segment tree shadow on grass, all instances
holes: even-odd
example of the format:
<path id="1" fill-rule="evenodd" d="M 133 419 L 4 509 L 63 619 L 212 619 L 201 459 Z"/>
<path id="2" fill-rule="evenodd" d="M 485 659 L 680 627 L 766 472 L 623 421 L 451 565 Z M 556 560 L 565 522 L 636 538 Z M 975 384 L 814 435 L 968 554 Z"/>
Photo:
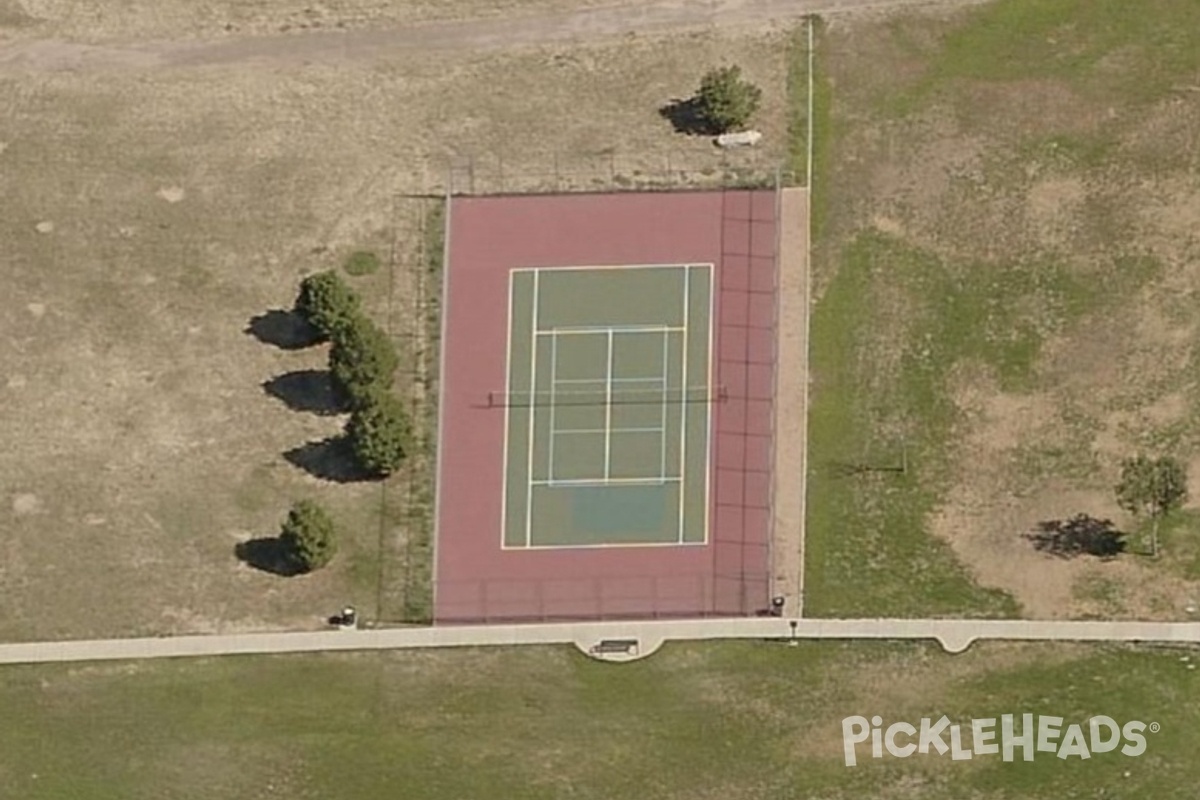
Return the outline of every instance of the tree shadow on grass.
<path id="1" fill-rule="evenodd" d="M 339 483 L 358 482 L 380 480 L 379 476 L 363 468 L 354 455 L 350 441 L 344 436 L 337 436 L 318 441 L 312 441 L 288 451 L 283 454 L 287 461 L 320 479 Z"/>
<path id="2" fill-rule="evenodd" d="M 267 394 L 282 401 L 292 410 L 313 413 L 324 416 L 336 415 L 349 411 L 348 400 L 335 384 L 327 370 L 298 370 L 281 375 L 264 382 L 262 386 Z"/>
<path id="3" fill-rule="evenodd" d="M 1111 521 L 1098 519 L 1085 514 L 1079 514 L 1069 519 L 1038 522 L 1036 529 L 1022 535 L 1033 543 L 1034 549 L 1061 558 L 1071 558 L 1081 555 L 1089 555 L 1105 560 L 1113 559 L 1126 550 L 1125 533 L 1116 529 Z"/>
<path id="4" fill-rule="evenodd" d="M 280 536 L 257 538 L 238 543 L 235 547 L 235 554 L 238 559 L 255 569 L 285 577 L 292 577 L 305 572 Z"/>
<path id="5" fill-rule="evenodd" d="M 674 98 L 668 103 L 659 108 L 659 114 L 671 123 L 676 132 L 688 135 L 713 136 L 719 133 L 703 112 L 699 98 L 693 97 L 686 99 Z"/>
<path id="6" fill-rule="evenodd" d="M 296 350 L 306 348 L 322 342 L 322 336 L 316 328 L 293 310 L 273 309 L 251 319 L 245 331 L 265 344 L 270 344 L 285 350 Z"/>

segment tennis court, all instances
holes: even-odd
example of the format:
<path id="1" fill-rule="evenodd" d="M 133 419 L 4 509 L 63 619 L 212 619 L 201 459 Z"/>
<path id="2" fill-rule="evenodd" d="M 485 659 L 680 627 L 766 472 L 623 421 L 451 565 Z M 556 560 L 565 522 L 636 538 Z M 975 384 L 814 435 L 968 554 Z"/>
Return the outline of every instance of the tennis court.
<path id="1" fill-rule="evenodd" d="M 507 387 L 490 395 L 489 404 L 506 408 L 504 475 L 503 545 L 505 549 L 701 544 L 708 541 L 710 413 L 716 393 L 711 380 L 713 269 L 712 264 L 518 269 L 510 272 Z"/>

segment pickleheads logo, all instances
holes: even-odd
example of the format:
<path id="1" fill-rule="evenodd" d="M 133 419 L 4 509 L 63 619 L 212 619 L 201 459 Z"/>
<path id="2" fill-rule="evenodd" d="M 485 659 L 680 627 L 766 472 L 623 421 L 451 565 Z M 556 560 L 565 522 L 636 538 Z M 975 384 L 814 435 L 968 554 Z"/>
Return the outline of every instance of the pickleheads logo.
<path id="1" fill-rule="evenodd" d="M 1065 718 L 1027 713 L 1020 715 L 1005 714 L 997 718 L 973 719 L 964 724 L 952 723 L 946 715 L 934 722 L 929 718 L 921 718 L 919 726 L 897 721 L 884 728 L 882 717 L 851 716 L 842 720 L 845 765 L 853 767 L 857 762 L 856 746 L 870 740 L 871 757 L 880 760 L 885 752 L 899 759 L 916 753 L 927 754 L 933 749 L 939 756 L 950 752 L 952 760 L 969 760 L 977 756 L 1000 755 L 1005 762 L 1013 762 L 1016 751 L 1020 750 L 1024 761 L 1033 761 L 1037 752 L 1054 753 L 1060 760 L 1075 757 L 1082 759 L 1117 750 L 1129 758 L 1144 754 L 1147 746 L 1145 732 L 1158 733 L 1160 725 L 1133 720 L 1120 725 L 1111 716 L 1093 716 L 1082 724 L 1063 725 Z"/>

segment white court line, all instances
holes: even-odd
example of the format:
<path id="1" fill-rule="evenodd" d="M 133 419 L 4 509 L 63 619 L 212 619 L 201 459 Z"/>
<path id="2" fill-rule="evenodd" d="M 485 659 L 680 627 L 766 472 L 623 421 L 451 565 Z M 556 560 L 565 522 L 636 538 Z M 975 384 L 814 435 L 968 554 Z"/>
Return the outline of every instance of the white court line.
<path id="1" fill-rule="evenodd" d="M 713 266 L 713 264 L 663 263 L 661 264 L 620 264 L 598 265 L 571 265 L 548 267 L 528 267 L 514 268 L 512 272 L 533 272 L 550 270 L 554 272 L 565 271 L 594 270 L 625 270 L 648 269 L 685 269 L 695 266 Z"/>
<path id="2" fill-rule="evenodd" d="M 661 479 L 657 478 L 602 478 L 561 479 L 553 481 L 543 480 L 534 481 L 533 485 L 550 487 L 565 486 L 598 486 L 621 485 L 661 485 L 667 483 L 676 483 L 681 481 L 682 477 L 674 477 L 666 476 Z"/>
<path id="3" fill-rule="evenodd" d="M 533 272 L 533 332 L 531 344 L 530 398 L 537 398 L 537 374 L 538 336 L 553 332 L 552 347 L 556 345 L 557 335 L 589 334 L 608 334 L 608 364 L 606 377 L 605 483 L 656 484 L 682 482 L 686 443 L 687 395 L 687 345 L 689 334 L 687 317 L 689 302 L 691 269 L 708 268 L 711 286 L 714 263 L 700 264 L 579 265 L 556 267 L 525 267 L 510 270 L 509 358 L 511 355 L 511 299 L 513 291 L 513 274 L 521 272 Z M 614 479 L 609 477 L 611 461 L 612 407 L 613 383 L 660 383 L 664 389 L 663 401 L 665 410 L 668 375 L 661 378 L 613 378 L 613 337 L 616 332 L 641 333 L 662 333 L 665 340 L 671 332 L 682 333 L 684 337 L 682 401 L 684 405 L 680 434 L 681 439 L 680 472 L 678 477 L 666 476 L 664 463 L 662 479 Z M 592 326 L 540 328 L 540 274 L 547 270 L 601 270 L 605 269 L 675 269 L 683 271 L 685 287 L 684 308 L 685 318 L 683 326 Z M 568 484 L 572 482 L 533 480 L 536 423 L 534 405 L 531 401 L 529 409 L 529 423 L 527 457 L 526 527 L 525 548 L 532 549 L 533 487 L 538 486 Z M 681 487 L 679 534 L 676 542 L 661 543 L 672 546 L 682 544 L 683 516 L 683 492 Z M 552 410 L 557 396 L 555 382 L 566 382 L 553 376 L 551 392 Z M 509 431 L 505 427 L 505 457 L 507 461 Z M 604 485 L 597 481 L 589 480 L 576 485 Z M 710 314 L 709 338 L 711 355 L 712 319 Z M 511 373 L 507 377 L 508 390 L 511 395 Z M 665 422 L 662 436 L 665 462 Z M 705 544 L 707 540 L 707 506 L 706 508 Z M 511 549 L 502 541 L 502 549 Z M 552 430 L 551 447 L 555 435 Z M 617 429 L 621 432 L 635 429 Z M 710 306 L 713 299 L 710 289 Z"/>
<path id="4" fill-rule="evenodd" d="M 512 409 L 506 407 L 503 440 L 503 478 L 501 504 L 501 543 L 504 547 L 507 534 L 507 497 L 509 477 L 509 444 Z M 507 397 L 512 395 L 512 335 L 514 287 L 514 276 L 510 273 L 508 279 L 508 315 L 506 337 L 505 364 L 505 389 Z M 445 418 L 439 414 L 439 420 Z M 443 448 L 439 447 L 439 455 Z M 444 390 L 440 395 L 445 396 Z"/>
<path id="5" fill-rule="evenodd" d="M 526 547 L 530 547 L 531 541 L 533 508 L 532 510 L 533 482 L 533 460 L 535 432 L 535 419 L 534 406 L 531 402 L 529 409 L 529 419 L 527 477 L 529 484 L 527 488 L 526 521 Z M 530 397 L 536 397 L 537 347 L 538 340 L 536 336 L 531 336 L 531 362 Z M 537 331 L 539 312 L 539 280 L 540 272 L 535 270 L 533 280 L 533 330 Z"/>
<path id="6" fill-rule="evenodd" d="M 713 446 L 715 403 L 706 403 L 705 420 L 706 425 L 704 503 L 704 543 L 709 542 L 710 532 L 712 503 L 709 495 L 712 491 L 712 472 L 716 454 Z M 709 310 L 707 340 L 707 357 L 705 363 L 706 385 L 706 395 L 711 399 L 714 376 L 712 367 L 718 358 L 714 350 L 714 333 L 717 322 L 715 306 L 716 302 L 715 270 L 711 266 L 708 271 Z"/>
<path id="7" fill-rule="evenodd" d="M 557 362 L 557 334 L 551 338 L 551 368 L 550 391 L 550 431 L 548 477 L 552 482 L 554 478 L 554 463 L 556 432 L 556 384 Z"/>
<path id="8" fill-rule="evenodd" d="M 686 435 L 688 415 L 688 405 L 686 401 L 686 393 L 688 389 L 688 364 L 689 358 L 688 348 L 690 336 L 689 326 L 690 292 L 690 269 L 685 269 L 684 274 L 683 313 L 683 335 L 681 391 L 683 392 L 680 420 L 680 442 L 679 475 L 683 476 L 685 472 L 686 460 L 685 456 L 686 448 Z M 684 539 L 685 485 L 681 480 L 679 496 L 677 544 L 681 544 Z"/>
<path id="9" fill-rule="evenodd" d="M 642 325 L 612 325 L 610 326 L 558 326 L 537 330 L 536 334 L 540 336 L 549 335 L 578 335 L 603 334 L 612 332 L 633 334 L 640 333 L 678 332 L 683 330 L 677 326 Z"/>
<path id="10" fill-rule="evenodd" d="M 607 371 L 606 378 L 606 425 L 604 471 L 604 475 L 607 480 L 610 476 L 611 444 L 612 390 L 612 378 L 614 343 L 614 334 L 610 328 L 608 335 Z"/>
<path id="11" fill-rule="evenodd" d="M 630 427 L 624 428 L 619 427 L 611 429 L 612 433 L 661 433 L 665 432 L 665 428 L 653 427 Z M 600 434 L 605 433 L 607 429 L 601 428 L 595 429 L 559 429 L 558 435 L 585 434 Z"/>
<path id="12" fill-rule="evenodd" d="M 665 384 L 665 378 L 652 377 L 634 378 L 628 378 L 612 377 L 612 383 L 642 383 Z M 560 378 L 556 380 L 560 384 L 599 383 L 604 381 L 600 378 Z"/>

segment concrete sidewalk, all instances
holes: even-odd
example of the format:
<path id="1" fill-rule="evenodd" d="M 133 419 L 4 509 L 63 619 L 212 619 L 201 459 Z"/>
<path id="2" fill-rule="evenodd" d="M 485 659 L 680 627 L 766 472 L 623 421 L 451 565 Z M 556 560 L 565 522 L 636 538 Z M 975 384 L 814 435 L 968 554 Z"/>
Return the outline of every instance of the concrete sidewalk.
<path id="1" fill-rule="evenodd" d="M 937 640 L 948 652 L 961 652 L 977 640 L 1014 640 L 1200 643 L 1200 623 L 1111 622 L 1091 621 L 828 619 L 740 618 L 736 619 L 469 626 L 199 636 L 22 643 L 0 645 L 0 664 L 17 664 L 270 654 L 409 649 L 443 647 L 545 645 L 574 644 L 586 653 L 602 640 L 636 640 L 638 658 L 650 655 L 666 642 L 748 639 L 860 639 Z"/>

